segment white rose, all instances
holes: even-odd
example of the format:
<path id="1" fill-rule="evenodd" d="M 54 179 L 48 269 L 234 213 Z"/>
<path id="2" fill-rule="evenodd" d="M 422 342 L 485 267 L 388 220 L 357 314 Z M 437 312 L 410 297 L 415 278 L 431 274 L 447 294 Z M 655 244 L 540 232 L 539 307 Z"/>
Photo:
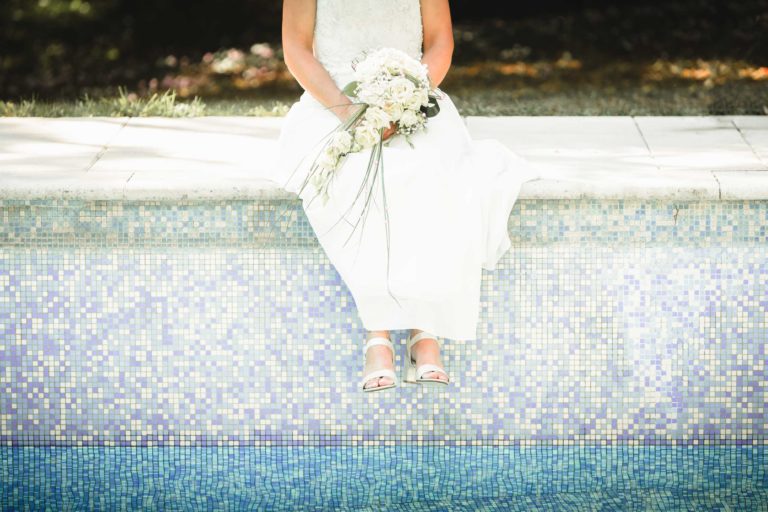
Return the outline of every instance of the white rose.
<path id="1" fill-rule="evenodd" d="M 338 161 L 338 156 L 332 148 L 325 148 L 317 158 L 316 163 L 322 168 L 333 170 L 336 166 Z"/>
<path id="2" fill-rule="evenodd" d="M 398 121 L 402 115 L 404 110 L 404 107 L 402 103 L 393 100 L 391 101 L 387 101 L 382 105 L 382 109 L 389 115 L 392 120 Z"/>
<path id="3" fill-rule="evenodd" d="M 406 101 L 405 106 L 408 109 L 415 110 L 419 110 L 421 106 L 426 106 L 429 102 L 428 89 L 418 89 L 413 96 Z"/>
<path id="4" fill-rule="evenodd" d="M 355 142 L 364 148 L 367 148 L 379 143 L 381 138 L 378 129 L 368 124 L 364 123 L 355 129 Z"/>
<path id="5" fill-rule="evenodd" d="M 348 131 L 344 130 L 339 130 L 334 133 L 331 138 L 329 145 L 337 154 L 341 154 L 349 152 L 353 141 L 353 137 Z"/>
<path id="6" fill-rule="evenodd" d="M 379 107 L 369 107 L 364 114 L 366 119 L 373 127 L 378 128 L 387 128 L 392 121 L 391 117 L 386 111 Z"/>
<path id="7" fill-rule="evenodd" d="M 423 121 L 423 116 L 420 112 L 411 109 L 405 110 L 400 120 L 400 124 L 407 127 L 410 126 L 415 126 L 419 124 Z"/>
<path id="8" fill-rule="evenodd" d="M 415 89 L 413 82 L 406 78 L 402 77 L 394 80 L 389 85 L 387 93 L 388 97 L 399 103 L 404 104 L 414 95 Z"/>
<path id="9" fill-rule="evenodd" d="M 389 97 L 388 86 L 389 82 L 387 77 L 379 77 L 381 78 L 366 84 L 365 85 L 365 89 L 367 96 L 365 102 L 372 105 L 379 106 Z"/>

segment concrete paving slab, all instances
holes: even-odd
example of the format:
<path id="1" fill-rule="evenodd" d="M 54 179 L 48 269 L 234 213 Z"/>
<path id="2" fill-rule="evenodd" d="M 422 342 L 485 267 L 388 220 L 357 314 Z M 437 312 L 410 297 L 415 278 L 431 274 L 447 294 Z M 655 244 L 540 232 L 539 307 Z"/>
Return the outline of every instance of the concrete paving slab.
<path id="1" fill-rule="evenodd" d="M 0 118 L 0 181 L 6 171 L 59 171 L 64 172 L 85 171 L 93 164 L 100 153 L 105 150 L 108 143 L 122 128 L 129 118 L 123 117 L 101 117 L 95 118 L 73 117 L 50 118 L 36 117 Z"/>
<path id="2" fill-rule="evenodd" d="M 728 116 L 634 116 L 649 147 L 654 160 L 662 170 L 699 170 L 710 171 L 723 170 L 734 171 L 757 170 L 768 170 L 739 132 Z"/>
<path id="3" fill-rule="evenodd" d="M 721 192 L 720 198 L 724 200 L 739 200 L 744 199 L 751 200 L 768 199 L 768 171 L 714 171 L 713 174 L 718 181 Z"/>
<path id="4" fill-rule="evenodd" d="M 268 178 L 273 171 L 282 118 L 213 116 L 193 118 L 0 118 L 0 197 L 45 197 L 81 195 L 85 197 L 166 199 L 190 197 L 297 199 Z M 520 198 L 621 197 L 649 198 L 768 199 L 766 166 L 762 160 L 768 151 L 768 116 L 647 117 L 615 116 L 550 116 L 466 117 L 467 128 L 474 139 L 495 138 L 520 155 L 542 165 L 542 179 L 524 183 Z"/>
<path id="5" fill-rule="evenodd" d="M 729 116 L 746 141 L 764 165 L 768 166 L 768 116 L 745 116 L 737 115 L 735 116 Z"/>
<path id="6" fill-rule="evenodd" d="M 277 139 L 279 135 L 282 118 L 217 117 L 212 116 L 191 118 L 132 118 L 127 125 L 110 144 L 107 150 L 95 164 L 92 170 L 131 171 L 161 170 L 166 171 L 210 172 L 213 177 L 235 171 L 257 172 L 262 175 L 267 174 L 275 152 Z"/>
<path id="7" fill-rule="evenodd" d="M 467 116 L 466 121 L 468 129 L 473 138 L 496 138 L 513 150 L 532 155 L 580 155 L 650 156 L 650 152 L 644 142 L 634 121 L 628 116 L 508 116 L 500 117 Z"/>

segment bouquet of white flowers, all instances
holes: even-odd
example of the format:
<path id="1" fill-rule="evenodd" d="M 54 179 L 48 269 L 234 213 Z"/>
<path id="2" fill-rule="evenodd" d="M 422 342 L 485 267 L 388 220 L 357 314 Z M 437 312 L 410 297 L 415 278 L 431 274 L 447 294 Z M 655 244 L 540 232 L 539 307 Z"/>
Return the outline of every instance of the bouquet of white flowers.
<path id="1" fill-rule="evenodd" d="M 401 50 L 386 47 L 364 52 L 352 62 L 353 80 L 343 88 L 342 92 L 353 100 L 353 104 L 361 106 L 356 112 L 326 136 L 327 140 L 314 160 L 306 177 L 299 190 L 299 195 L 310 182 L 318 193 L 312 199 L 320 195 L 325 205 L 329 197 L 328 188 L 336 171 L 343 165 L 346 155 L 370 149 L 371 153 L 365 176 L 356 197 L 342 217 L 350 211 L 367 185 L 366 201 L 352 231 L 356 229 L 361 218 L 365 218 L 377 175 L 381 175 L 382 200 L 387 232 L 387 247 L 389 247 L 389 230 L 384 191 L 382 150 L 384 132 L 394 122 L 396 129 L 392 136 L 403 135 L 410 146 L 415 147 L 408 136 L 426 128 L 427 119 L 438 114 L 439 106 L 437 99 L 443 97 L 442 92 L 430 83 L 427 65 L 420 62 Z"/>
<path id="2" fill-rule="evenodd" d="M 327 140 L 314 161 L 299 193 L 310 182 L 324 200 L 328 199 L 327 190 L 335 172 L 343 165 L 344 157 L 349 153 L 372 149 L 369 164 L 369 171 L 381 156 L 382 133 L 394 122 L 397 127 L 392 137 L 402 133 L 411 146 L 410 134 L 425 129 L 427 118 L 437 115 L 439 108 L 436 99 L 443 96 L 439 89 L 431 87 L 427 72 L 427 65 L 420 62 L 401 50 L 385 47 L 364 53 L 352 62 L 354 80 L 345 86 L 342 92 L 354 100 L 353 104 L 360 105 L 359 109 L 348 119 L 327 136 Z"/>

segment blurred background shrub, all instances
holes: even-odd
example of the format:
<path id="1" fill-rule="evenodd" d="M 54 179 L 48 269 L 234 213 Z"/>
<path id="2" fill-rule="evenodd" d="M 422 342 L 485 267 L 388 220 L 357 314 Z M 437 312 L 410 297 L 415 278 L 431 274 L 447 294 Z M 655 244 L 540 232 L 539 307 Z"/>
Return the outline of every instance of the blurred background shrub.
<path id="1" fill-rule="evenodd" d="M 451 0 L 456 46 L 452 70 L 441 87 L 452 94 L 463 114 L 649 113 L 768 113 L 768 0 L 720 1 L 716 0 L 574 1 L 544 0 L 501 3 Z M 227 0 L 194 2 L 178 0 L 1 0 L 0 5 L 0 101 L 0 115 L 24 115 L 36 102 L 77 101 L 98 111 L 94 98 L 113 97 L 111 111 L 126 111 L 126 102 L 141 101 L 173 90 L 173 100 L 200 97 L 215 108 L 209 112 L 279 116 L 302 91 L 283 64 L 280 44 L 281 2 L 274 0 Z M 56 116 L 54 105 L 46 111 Z"/>

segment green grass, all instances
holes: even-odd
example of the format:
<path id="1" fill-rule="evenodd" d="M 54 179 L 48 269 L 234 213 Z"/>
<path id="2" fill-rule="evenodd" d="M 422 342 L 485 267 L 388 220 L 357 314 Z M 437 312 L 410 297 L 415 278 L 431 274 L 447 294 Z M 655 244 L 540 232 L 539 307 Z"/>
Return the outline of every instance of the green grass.
<path id="1" fill-rule="evenodd" d="M 706 88 L 696 83 L 664 83 L 652 86 L 636 84 L 611 84 L 601 87 L 588 83 L 557 87 L 547 86 L 523 80 L 507 79 L 493 84 L 473 85 L 464 80 L 447 83 L 442 87 L 450 96 L 462 115 L 484 116 L 551 115 L 768 115 L 768 85 L 760 82 L 731 82 Z M 95 98 L 88 96 L 72 101 L 63 100 L 47 101 L 31 99 L 16 103 L 0 101 L 0 116 L 28 117 L 149 116 L 177 117 L 194 116 L 283 116 L 298 97 L 298 93 L 288 92 L 271 97 L 181 99 L 171 90 L 145 98 L 132 96 L 122 90 L 117 95 Z"/>
<path id="2" fill-rule="evenodd" d="M 600 88 L 587 85 L 578 85 L 551 92 L 528 86 L 476 89 L 472 87 L 461 86 L 450 89 L 449 94 L 463 115 L 483 116 L 548 115 L 589 115 L 593 116 L 618 115 L 768 115 L 768 96 L 765 83 L 730 83 L 706 89 L 697 84 L 665 84 L 651 88 L 634 85 L 615 85 Z"/>
<path id="3" fill-rule="evenodd" d="M 145 99 L 129 93 L 121 87 L 117 95 L 94 98 L 86 94 L 82 97 L 73 101 L 65 100 L 52 100 L 24 99 L 19 102 L 0 101 L 0 116 L 11 117 L 84 117 L 95 116 L 120 117 L 124 116 L 137 117 L 155 116 L 168 117 L 185 117 L 210 115 L 221 116 L 231 115 L 244 116 L 281 116 L 286 114 L 293 99 L 280 100 L 271 98 L 251 99 L 219 99 L 207 104 L 198 95 L 190 100 L 179 100 L 174 90 L 167 90 L 161 94 L 155 93 Z"/>
<path id="4" fill-rule="evenodd" d="M 177 101 L 177 96 L 174 90 L 168 90 L 161 94 L 156 93 L 147 98 L 139 98 L 129 93 L 121 87 L 117 96 L 94 98 L 86 94 L 81 98 L 74 101 L 59 100 L 51 101 L 39 101 L 33 98 L 29 100 L 25 99 L 17 103 L 0 101 L 0 115 L 23 117 L 32 116 L 49 117 L 126 116 L 137 117 L 150 116 L 183 117 L 204 115 L 206 106 L 200 98 L 195 98 L 191 101 Z"/>

